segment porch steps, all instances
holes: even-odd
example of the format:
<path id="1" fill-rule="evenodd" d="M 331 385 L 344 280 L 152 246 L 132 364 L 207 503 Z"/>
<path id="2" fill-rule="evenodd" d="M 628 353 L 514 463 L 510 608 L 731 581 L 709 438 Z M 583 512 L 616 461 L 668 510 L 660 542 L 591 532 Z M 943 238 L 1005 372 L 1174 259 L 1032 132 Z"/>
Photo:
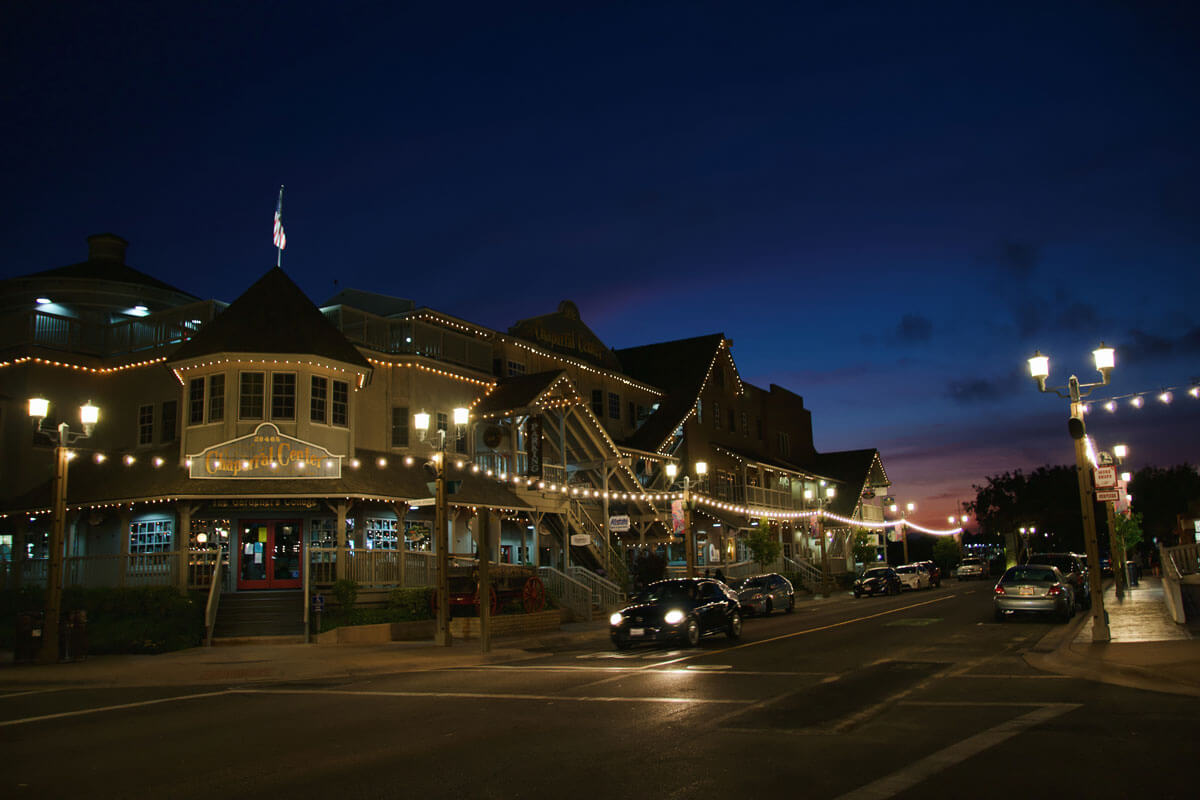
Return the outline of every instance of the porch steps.
<path id="1" fill-rule="evenodd" d="M 303 637 L 303 592 L 299 590 L 279 591 L 252 591 L 221 594 L 213 636 L 214 644 L 231 643 L 235 640 L 258 639 L 258 643 L 267 643 L 272 639 L 286 639 L 293 642 L 295 636 Z"/>

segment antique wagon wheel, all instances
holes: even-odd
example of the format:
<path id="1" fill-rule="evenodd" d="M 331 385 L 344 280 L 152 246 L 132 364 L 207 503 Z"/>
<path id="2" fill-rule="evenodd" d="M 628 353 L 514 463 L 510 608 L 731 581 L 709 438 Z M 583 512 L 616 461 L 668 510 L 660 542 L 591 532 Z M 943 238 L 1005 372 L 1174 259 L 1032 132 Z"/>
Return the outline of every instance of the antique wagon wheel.
<path id="1" fill-rule="evenodd" d="M 525 581 L 522 591 L 522 598 L 524 610 L 528 613 L 532 613 L 542 611 L 545 607 L 546 598 L 544 585 L 538 576 L 532 576 Z"/>
<path id="2" fill-rule="evenodd" d="M 495 614 L 498 607 L 498 598 L 495 586 L 489 586 L 490 594 L 490 601 L 489 605 L 491 614 Z M 477 588 L 472 598 L 472 602 L 478 615 L 480 610 L 479 593 Z"/>

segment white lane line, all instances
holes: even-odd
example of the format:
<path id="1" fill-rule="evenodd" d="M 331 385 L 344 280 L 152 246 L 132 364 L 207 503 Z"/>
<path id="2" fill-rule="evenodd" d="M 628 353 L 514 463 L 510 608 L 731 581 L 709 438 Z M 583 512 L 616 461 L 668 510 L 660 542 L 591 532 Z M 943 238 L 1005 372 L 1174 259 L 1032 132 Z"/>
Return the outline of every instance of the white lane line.
<path id="1" fill-rule="evenodd" d="M 1034 675 L 1012 674 L 988 674 L 977 673 L 971 674 L 950 675 L 946 677 L 961 679 L 1007 679 L 1030 680 L 1066 680 L 1071 678 L 1069 676 L 1059 675 Z"/>
<path id="2" fill-rule="evenodd" d="M 748 705 L 753 701 L 743 700 L 679 697 L 635 697 L 547 695 L 516 693 L 389 691 L 266 689 L 239 688 L 228 691 L 238 694 L 320 695 L 408 698 L 426 698 L 539 701 L 558 702 L 639 703 L 690 705 Z"/>
<path id="3" fill-rule="evenodd" d="M 837 800 L 883 800 L 894 796 L 941 772 L 1005 741 L 1032 727 L 1080 707 L 1083 704 L 1059 703 L 1041 707 L 954 744 L 887 776 L 840 796 Z"/>
<path id="4" fill-rule="evenodd" d="M 63 691 L 68 687 L 57 687 L 55 688 L 51 688 L 12 692 L 4 694 L 0 694 L 0 699 L 4 699 L 16 697 Z"/>
<path id="5" fill-rule="evenodd" d="M 19 719 L 0 721 L 0 727 L 6 727 L 42 721 L 86 715 L 110 711 L 127 709 L 187 700 L 221 696 L 229 694 L 231 690 L 223 690 L 219 691 L 185 695 L 100 707 L 63 712 Z"/>
<path id="6" fill-rule="evenodd" d="M 732 665 L 688 665 L 682 668 L 649 669 L 639 666 L 531 665 L 527 666 L 509 665 L 473 665 L 452 668 L 456 672 L 487 671 L 588 673 L 657 675 L 666 674 L 694 674 L 698 672 L 710 672 L 721 675 L 794 678 L 799 677 L 827 678 L 835 674 L 823 671 L 745 670 L 732 669 Z"/>

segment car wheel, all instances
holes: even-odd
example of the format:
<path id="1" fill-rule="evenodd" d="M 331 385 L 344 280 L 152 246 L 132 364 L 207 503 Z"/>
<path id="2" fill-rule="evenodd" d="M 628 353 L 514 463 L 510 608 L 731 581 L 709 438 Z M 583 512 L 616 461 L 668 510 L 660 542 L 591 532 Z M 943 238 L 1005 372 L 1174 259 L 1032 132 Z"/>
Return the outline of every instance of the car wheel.
<path id="1" fill-rule="evenodd" d="M 1064 624 L 1069 622 L 1072 616 L 1070 607 L 1064 605 L 1063 609 L 1056 615 L 1057 621 Z"/>
<path id="2" fill-rule="evenodd" d="M 860 590 L 855 589 L 853 594 L 856 599 L 857 599 L 861 598 L 862 594 Z"/>
<path id="3" fill-rule="evenodd" d="M 795 599 L 794 594 L 789 600 L 788 604 L 785 609 L 785 613 L 789 614 L 794 612 L 795 606 Z"/>
<path id="4" fill-rule="evenodd" d="M 772 614 L 773 608 L 772 601 L 769 597 L 765 602 L 764 606 L 763 615 L 764 617 L 768 617 Z"/>
<path id="5" fill-rule="evenodd" d="M 995 621 L 999 623 L 1004 623 L 1006 615 L 998 609 L 994 611 L 994 617 Z"/>
<path id="6" fill-rule="evenodd" d="M 613 637 L 613 643 L 618 650 L 627 650 L 631 648 L 632 644 L 631 640 L 627 637 L 623 636 Z"/>
<path id="7" fill-rule="evenodd" d="M 742 622 L 740 614 L 736 611 L 731 614 L 726 630 L 728 638 L 736 640 L 740 638 L 742 627 Z"/>
<path id="8" fill-rule="evenodd" d="M 688 620 L 685 629 L 685 642 L 688 647 L 695 647 L 699 644 L 701 636 L 701 632 L 699 624 L 695 617 Z"/>
<path id="9" fill-rule="evenodd" d="M 902 591 L 902 586 L 895 584 L 890 587 L 889 593 L 893 595 L 900 595 Z"/>

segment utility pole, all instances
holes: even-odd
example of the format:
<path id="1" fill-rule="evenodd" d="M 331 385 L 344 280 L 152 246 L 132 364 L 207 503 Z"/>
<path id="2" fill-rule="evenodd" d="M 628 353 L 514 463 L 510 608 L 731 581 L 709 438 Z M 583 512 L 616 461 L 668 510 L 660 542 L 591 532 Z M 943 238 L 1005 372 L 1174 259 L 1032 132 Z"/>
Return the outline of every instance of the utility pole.
<path id="1" fill-rule="evenodd" d="M 1091 598 L 1091 613 L 1093 620 L 1093 642 L 1106 642 L 1112 639 L 1103 605 L 1103 592 L 1094 509 L 1094 496 L 1090 478 L 1085 442 L 1086 432 L 1084 428 L 1082 406 L 1078 379 L 1073 374 L 1068 381 L 1071 394 L 1071 429 L 1074 445 L 1078 484 L 1084 529 L 1085 546 L 1089 567 L 1089 587 Z"/>

